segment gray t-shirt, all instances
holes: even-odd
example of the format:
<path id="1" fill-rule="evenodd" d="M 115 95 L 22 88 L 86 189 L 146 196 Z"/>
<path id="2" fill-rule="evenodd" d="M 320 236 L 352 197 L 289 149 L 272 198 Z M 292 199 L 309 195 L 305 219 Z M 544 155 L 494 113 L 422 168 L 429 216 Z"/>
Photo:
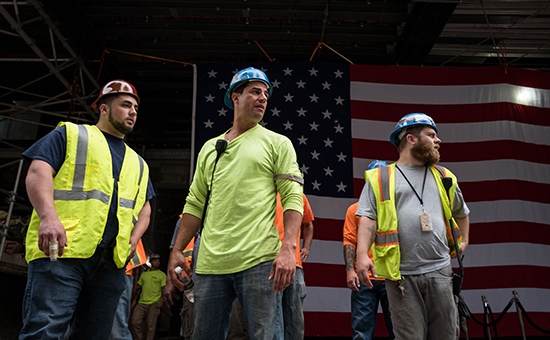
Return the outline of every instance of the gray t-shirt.
<path id="1" fill-rule="evenodd" d="M 426 166 L 409 166 L 399 165 L 399 167 L 417 192 L 423 198 L 425 211 L 430 216 L 431 226 L 431 231 L 422 231 L 420 217 L 423 213 L 420 202 L 418 198 L 399 170 L 395 170 L 396 182 L 396 190 L 395 195 L 398 225 L 399 240 L 401 253 L 400 270 L 402 275 L 417 275 L 438 270 L 450 264 L 449 248 L 447 244 L 445 218 L 443 209 L 436 182 L 432 173 L 428 168 L 423 195 L 422 187 Z M 365 216 L 377 221 L 377 209 L 375 196 L 369 181 L 367 181 L 361 194 L 356 215 Z M 464 200 L 460 189 L 457 184 L 454 201 L 453 214 L 454 218 L 463 218 L 469 214 L 469 210 Z"/>

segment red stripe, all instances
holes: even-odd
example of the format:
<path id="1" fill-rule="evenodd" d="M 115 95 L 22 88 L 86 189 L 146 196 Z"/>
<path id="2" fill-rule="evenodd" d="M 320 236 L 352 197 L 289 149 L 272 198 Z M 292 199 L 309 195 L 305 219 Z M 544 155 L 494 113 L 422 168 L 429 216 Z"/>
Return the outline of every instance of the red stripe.
<path id="1" fill-rule="evenodd" d="M 548 108 L 533 107 L 504 102 L 479 104 L 447 105 L 435 105 L 388 103 L 364 101 L 352 100 L 350 104 L 351 110 L 351 118 L 396 123 L 405 115 L 412 112 L 422 112 L 429 115 L 435 120 L 436 124 L 447 124 L 504 121 L 510 121 L 528 124 L 546 126 L 550 126 L 550 115 L 548 115 Z"/>
<path id="2" fill-rule="evenodd" d="M 346 337 L 348 338 L 352 336 L 351 319 L 351 313 L 338 313 L 316 312 L 304 312 L 305 332 L 305 337 Z M 377 315 L 377 322 L 374 337 L 388 337 L 388 333 L 384 321 L 383 315 L 381 313 Z"/>
<path id="3" fill-rule="evenodd" d="M 534 71 L 510 67 L 505 70 L 504 66 L 484 67 L 469 67 L 459 68 L 447 67 L 443 68 L 439 67 L 412 67 L 388 66 L 350 65 L 350 81 L 359 81 L 389 84 L 432 85 L 463 85 L 496 84 L 504 83 L 544 89 L 550 89 L 550 74 L 546 72 Z"/>

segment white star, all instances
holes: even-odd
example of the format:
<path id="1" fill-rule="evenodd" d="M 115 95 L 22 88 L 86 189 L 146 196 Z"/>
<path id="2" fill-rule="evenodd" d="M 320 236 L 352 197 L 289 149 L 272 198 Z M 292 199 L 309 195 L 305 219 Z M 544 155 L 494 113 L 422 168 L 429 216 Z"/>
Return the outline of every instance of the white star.
<path id="1" fill-rule="evenodd" d="M 345 99 L 344 99 L 339 96 L 338 98 L 334 98 L 336 101 L 336 105 L 343 105 L 343 103 Z"/>
<path id="2" fill-rule="evenodd" d="M 212 71 L 208 72 L 209 78 L 212 77 L 214 77 L 215 78 L 217 73 L 219 73 L 214 71 L 215 70 L 210 70 Z"/>
<path id="3" fill-rule="evenodd" d="M 317 76 L 318 70 L 316 70 L 316 69 L 312 67 L 313 68 L 309 70 L 310 74 L 310 76 Z"/>
<path id="4" fill-rule="evenodd" d="M 265 127 L 268 123 L 263 121 L 263 120 L 258 123 L 263 127 Z"/>
<path id="5" fill-rule="evenodd" d="M 322 112 L 322 113 L 324 117 L 325 120 L 326 118 L 330 119 L 330 118 L 332 114 L 332 113 L 328 111 L 328 109 L 324 112 Z"/>
<path id="6" fill-rule="evenodd" d="M 325 147 L 331 147 L 332 149 L 332 143 L 335 141 L 330 140 L 327 136 L 327 139 L 323 141 L 325 143 Z"/>
<path id="7" fill-rule="evenodd" d="M 239 70 L 239 69 L 237 68 L 231 72 L 234 74 L 235 74 L 240 71 Z"/>
<path id="8" fill-rule="evenodd" d="M 276 79 L 275 80 L 271 82 L 273 87 L 275 88 L 279 88 L 279 85 L 282 83 L 280 82 Z"/>
<path id="9" fill-rule="evenodd" d="M 289 129 L 292 130 L 292 127 L 293 123 L 290 123 L 287 119 L 287 123 L 283 124 L 285 126 L 285 130 Z"/>
<path id="10" fill-rule="evenodd" d="M 338 192 L 343 191 L 345 192 L 345 187 L 346 189 L 347 185 L 344 185 L 342 181 L 339 185 L 335 185 L 338 187 Z"/>
<path id="11" fill-rule="evenodd" d="M 222 83 L 217 84 L 219 85 L 219 89 L 226 89 L 229 84 L 228 84 L 223 81 L 222 82 Z"/>
<path id="12" fill-rule="evenodd" d="M 315 130 L 318 131 L 317 127 L 319 127 L 319 125 L 314 122 L 310 124 L 309 124 L 311 128 L 311 130 Z"/>
<path id="13" fill-rule="evenodd" d="M 343 131 L 344 127 L 340 126 L 340 124 L 339 124 L 333 128 L 337 129 L 336 130 L 335 134 L 336 133 L 342 133 L 343 135 Z"/>
<path id="14" fill-rule="evenodd" d="M 285 76 L 290 75 L 292 75 L 293 70 L 289 69 L 289 67 L 288 67 L 284 70 L 283 71 L 285 74 Z"/>
<path id="15" fill-rule="evenodd" d="M 275 108 L 271 109 L 271 112 L 273 116 L 279 116 L 279 114 L 281 111 L 282 110 L 278 110 L 275 106 Z"/>
<path id="16" fill-rule="evenodd" d="M 226 109 L 222 107 L 219 111 L 218 109 L 217 111 L 219 114 L 219 116 L 226 116 L 226 113 L 229 111 L 227 110 Z"/>
<path id="17" fill-rule="evenodd" d="M 330 167 L 325 168 L 323 169 L 325 172 L 325 176 L 331 176 L 332 178 L 332 172 L 334 172 L 334 170 L 331 170 Z"/>
<path id="18" fill-rule="evenodd" d="M 320 185 L 323 183 L 319 183 L 315 180 L 316 181 L 312 182 L 313 188 L 313 190 L 319 190 L 320 192 Z"/>
<path id="19" fill-rule="evenodd" d="M 206 100 L 206 102 L 213 102 L 213 101 L 216 97 L 211 95 L 210 93 L 208 96 L 205 96 Z"/>
<path id="20" fill-rule="evenodd" d="M 312 153 L 311 151 L 312 159 L 315 159 L 319 160 L 320 153 L 317 153 L 315 149 Z"/>
<path id="21" fill-rule="evenodd" d="M 212 128 L 212 127 L 214 123 L 215 122 L 211 122 L 209 119 L 207 122 L 204 122 L 205 126 L 205 128 Z"/>
<path id="22" fill-rule="evenodd" d="M 306 143 L 308 139 L 309 138 L 306 138 L 302 135 L 299 139 L 298 137 L 299 145 L 303 144 L 307 145 L 307 143 Z"/>
<path id="23" fill-rule="evenodd" d="M 303 174 L 307 174 L 309 169 L 309 167 L 307 167 L 304 163 L 301 168 L 300 166 L 300 169 Z"/>
<path id="24" fill-rule="evenodd" d="M 300 81 L 295 83 L 298 85 L 298 88 L 305 88 L 305 86 L 306 82 L 303 82 L 300 78 Z"/>
<path id="25" fill-rule="evenodd" d="M 335 78 L 342 78 L 343 72 L 342 73 L 339 69 L 335 72 L 332 72 L 335 74 Z"/>
<path id="26" fill-rule="evenodd" d="M 268 69 L 263 67 L 261 67 L 261 71 L 265 73 L 269 70 Z"/>
<path id="27" fill-rule="evenodd" d="M 284 95 L 285 101 L 285 102 L 289 101 L 292 102 L 292 98 L 295 96 L 292 96 L 289 92 L 285 97 Z"/>
<path id="28" fill-rule="evenodd" d="M 308 111 L 302 108 L 299 109 L 301 110 L 296 110 L 297 113 L 298 111 L 298 117 L 303 116 L 305 117 L 306 115 L 305 113 Z"/>
<path id="29" fill-rule="evenodd" d="M 331 84 L 329 83 L 327 82 L 329 81 L 325 81 L 325 83 L 320 84 L 323 86 L 323 90 L 330 90 L 330 88 Z"/>
<path id="30" fill-rule="evenodd" d="M 339 155 L 335 155 L 338 157 L 338 162 L 342 161 L 345 162 L 346 162 L 346 159 L 347 155 L 344 155 L 342 151 Z"/>
<path id="31" fill-rule="evenodd" d="M 311 100 L 310 102 L 318 102 L 317 99 L 318 101 L 319 97 L 317 97 L 315 93 L 311 96 L 309 96 Z"/>

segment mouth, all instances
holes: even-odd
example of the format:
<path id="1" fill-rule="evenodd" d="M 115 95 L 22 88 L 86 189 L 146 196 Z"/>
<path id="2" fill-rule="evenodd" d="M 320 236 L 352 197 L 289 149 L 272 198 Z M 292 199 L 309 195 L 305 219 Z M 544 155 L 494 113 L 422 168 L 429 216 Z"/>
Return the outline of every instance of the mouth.
<path id="1" fill-rule="evenodd" d="M 257 105 L 254 107 L 263 111 L 265 111 L 265 106 L 261 105 Z"/>
<path id="2" fill-rule="evenodd" d="M 130 124 L 130 125 L 134 125 L 135 123 L 136 122 L 132 119 L 126 119 L 126 122 Z"/>

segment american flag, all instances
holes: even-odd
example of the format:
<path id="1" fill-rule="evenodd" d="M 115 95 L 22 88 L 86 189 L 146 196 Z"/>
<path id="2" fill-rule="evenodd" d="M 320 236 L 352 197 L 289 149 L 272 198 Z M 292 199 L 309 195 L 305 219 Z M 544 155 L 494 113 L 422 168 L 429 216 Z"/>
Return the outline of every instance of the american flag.
<path id="1" fill-rule="evenodd" d="M 516 291 L 530 318 L 539 326 L 548 329 L 550 313 L 550 171 L 550 73 L 506 67 L 446 68 L 425 68 L 355 65 L 309 62 L 261 62 L 263 63 L 197 65 L 195 78 L 194 147 L 192 154 L 196 156 L 205 141 L 222 133 L 232 126 L 232 111 L 224 106 L 223 97 L 235 72 L 249 66 L 263 69 L 275 88 L 261 125 L 291 138 L 297 153 L 298 162 L 306 181 L 304 189 L 315 215 L 315 233 L 310 256 L 304 267 L 308 295 L 304 303 L 307 336 L 351 336 L 350 291 L 346 286 L 342 238 L 342 228 L 347 208 L 357 200 L 364 184 L 364 169 L 375 159 L 394 162 L 399 156 L 388 139 L 400 117 L 412 112 L 424 112 L 435 119 L 441 140 L 441 163 L 455 173 L 470 209 L 471 232 L 470 243 L 464 258 L 465 272 L 463 295 L 472 312 L 481 320 L 483 315 L 482 295 L 486 297 L 496 317 L 512 298 L 512 291 Z M 513 306 L 497 327 L 500 336 L 519 336 L 521 332 Z M 483 336 L 483 328 L 468 320 L 469 336 Z M 388 335 L 380 313 L 375 337 Z M 543 335 L 525 322 L 527 335 Z"/>

